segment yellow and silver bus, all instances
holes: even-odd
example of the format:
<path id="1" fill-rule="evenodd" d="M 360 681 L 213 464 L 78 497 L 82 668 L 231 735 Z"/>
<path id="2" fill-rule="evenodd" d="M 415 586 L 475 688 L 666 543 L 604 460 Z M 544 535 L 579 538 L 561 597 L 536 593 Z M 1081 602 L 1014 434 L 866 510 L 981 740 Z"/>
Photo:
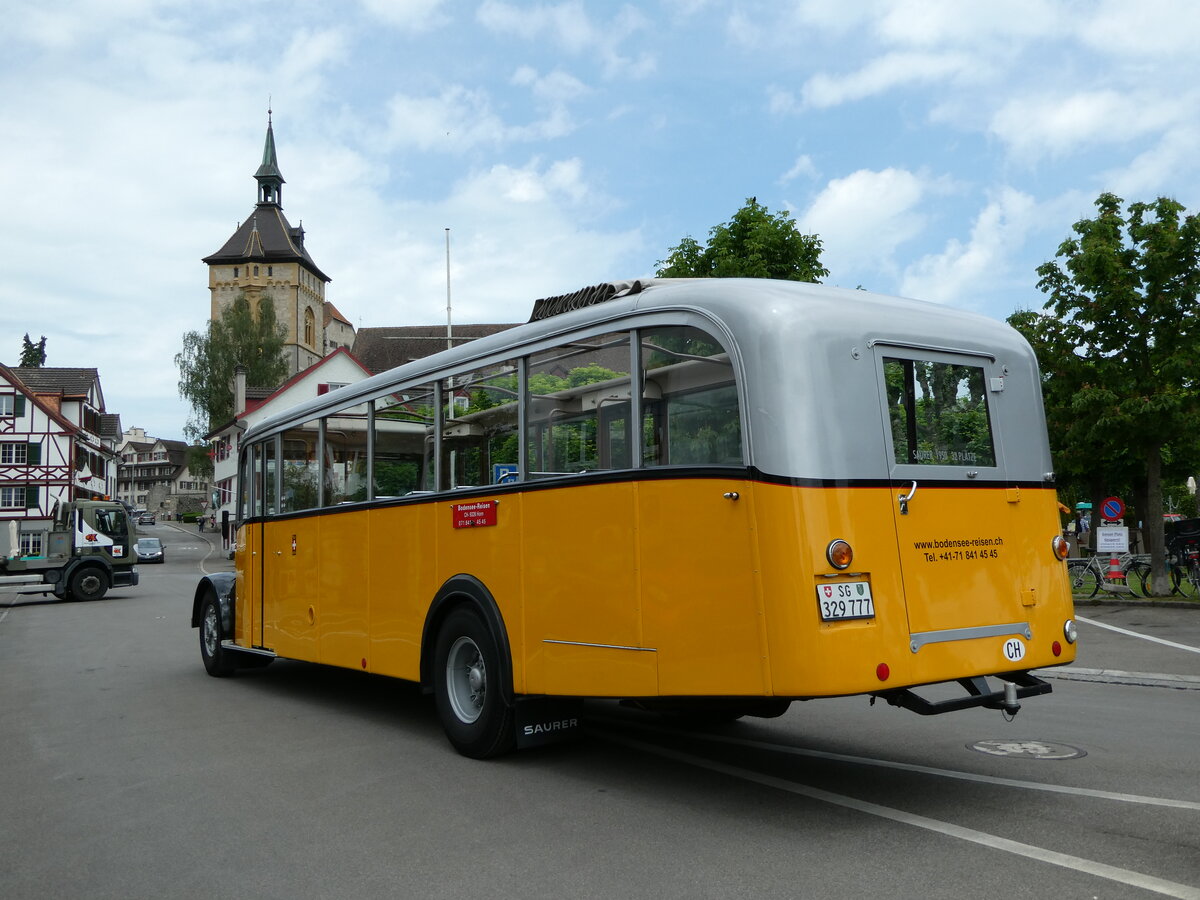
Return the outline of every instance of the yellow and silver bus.
<path id="1" fill-rule="evenodd" d="M 340 388 L 255 425 L 241 439 L 235 573 L 212 575 L 197 585 L 192 616 L 207 671 L 219 677 L 281 656 L 416 681 L 432 692 L 449 741 L 464 755 L 486 757 L 573 730 L 581 698 L 616 698 L 649 708 L 715 718 L 780 715 L 793 700 L 866 694 L 925 715 L 978 706 L 1015 713 L 1022 699 L 1051 690 L 1029 670 L 1072 662 L 1076 636 L 1036 361 L 1026 341 L 1003 323 L 944 306 L 804 283 L 732 279 L 613 282 L 537 302 L 530 322 Z"/>

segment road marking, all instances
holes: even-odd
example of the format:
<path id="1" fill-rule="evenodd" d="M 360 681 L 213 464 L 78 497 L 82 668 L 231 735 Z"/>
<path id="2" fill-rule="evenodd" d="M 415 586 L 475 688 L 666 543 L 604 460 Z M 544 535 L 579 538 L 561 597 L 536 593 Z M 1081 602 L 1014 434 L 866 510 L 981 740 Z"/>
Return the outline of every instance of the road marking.
<path id="1" fill-rule="evenodd" d="M 1173 798 L 1164 798 L 1012 779 L 888 760 L 849 755 L 722 735 L 688 732 L 689 739 L 740 746 L 802 757 L 890 769 L 985 784 L 1145 805 L 1200 811 L 1200 802 Z M 645 724 L 609 717 L 600 717 L 614 723 L 660 734 L 676 734 L 680 732 Z"/>
<path id="2" fill-rule="evenodd" d="M 1196 653 L 1200 653 L 1200 647 L 1190 646 L 1143 634 L 1076 615 L 1076 620 L 1092 625 L 1119 633 L 1139 638 L 1173 648 Z"/>
<path id="3" fill-rule="evenodd" d="M 628 738 L 600 735 L 605 739 L 627 747 L 775 789 L 963 840 L 1030 859 L 1047 863 L 1181 900 L 1200 900 L 1200 888 L 1174 882 L 1126 869 L 1012 840 L 988 833 L 796 783 L 777 777 L 690 755 Z"/>

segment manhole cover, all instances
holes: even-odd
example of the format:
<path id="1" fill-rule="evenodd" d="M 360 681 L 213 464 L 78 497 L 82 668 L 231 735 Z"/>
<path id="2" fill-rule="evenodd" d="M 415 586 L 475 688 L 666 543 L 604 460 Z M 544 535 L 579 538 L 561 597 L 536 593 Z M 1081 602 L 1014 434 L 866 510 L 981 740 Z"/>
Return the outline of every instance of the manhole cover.
<path id="1" fill-rule="evenodd" d="M 1064 744 L 1032 740 L 1019 741 L 1009 740 L 985 740 L 966 745 L 968 749 L 994 756 L 1026 758 L 1044 760 L 1061 760 L 1085 757 L 1087 751 Z"/>

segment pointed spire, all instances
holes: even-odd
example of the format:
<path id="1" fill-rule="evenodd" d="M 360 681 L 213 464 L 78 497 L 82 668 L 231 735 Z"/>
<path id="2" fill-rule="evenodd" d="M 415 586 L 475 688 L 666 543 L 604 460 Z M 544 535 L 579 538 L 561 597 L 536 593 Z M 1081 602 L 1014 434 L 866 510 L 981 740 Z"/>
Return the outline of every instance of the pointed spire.
<path id="1" fill-rule="evenodd" d="M 278 167 L 272 124 L 272 110 L 268 107 L 268 124 L 262 160 L 261 164 L 254 176 L 259 183 L 258 196 L 258 203 L 282 206 L 282 186 L 285 181 Z"/>

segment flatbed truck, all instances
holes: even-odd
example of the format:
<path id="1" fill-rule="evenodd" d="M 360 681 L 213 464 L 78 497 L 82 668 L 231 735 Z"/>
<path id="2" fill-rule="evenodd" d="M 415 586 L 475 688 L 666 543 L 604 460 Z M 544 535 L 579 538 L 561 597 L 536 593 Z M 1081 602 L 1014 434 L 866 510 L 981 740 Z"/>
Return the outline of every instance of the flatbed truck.
<path id="1" fill-rule="evenodd" d="M 25 594 L 48 593 L 60 599 L 96 600 L 102 599 L 110 588 L 138 585 L 139 577 L 136 567 L 136 526 L 120 503 L 106 500 L 78 500 L 56 504 L 51 530 L 46 535 L 43 556 L 22 556 L 20 550 L 18 523 L 15 519 L 0 527 L 0 594 Z"/>

